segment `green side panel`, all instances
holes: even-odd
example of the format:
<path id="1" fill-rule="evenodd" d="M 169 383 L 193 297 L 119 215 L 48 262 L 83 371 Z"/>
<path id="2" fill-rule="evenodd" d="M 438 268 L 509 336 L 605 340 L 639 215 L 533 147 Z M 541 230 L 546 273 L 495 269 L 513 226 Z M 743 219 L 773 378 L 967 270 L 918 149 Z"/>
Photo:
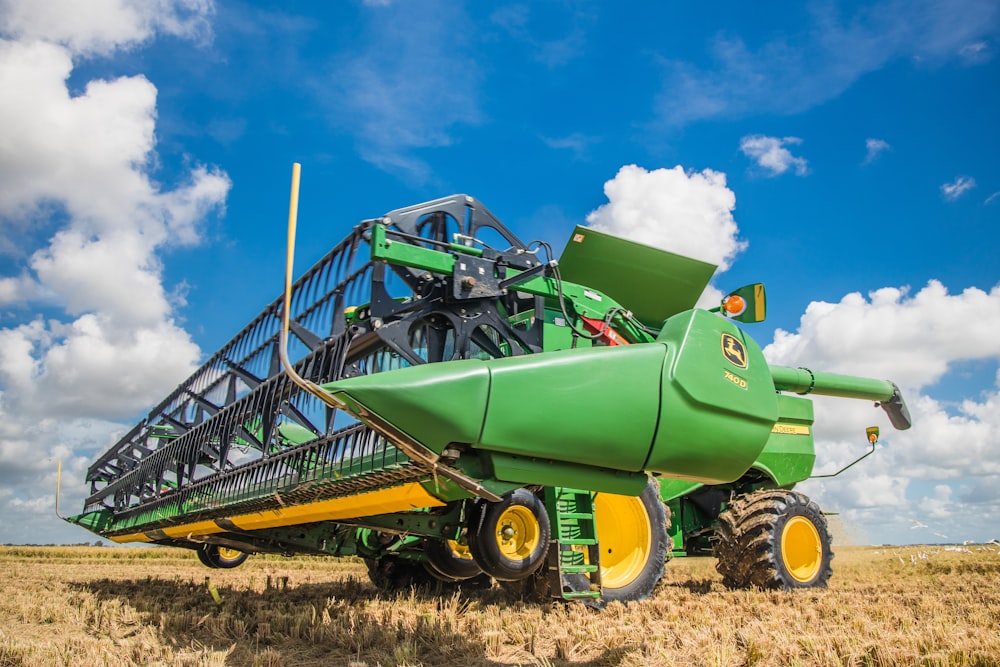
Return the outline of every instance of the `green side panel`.
<path id="1" fill-rule="evenodd" d="M 780 486 L 786 487 L 807 479 L 812 473 L 815 460 L 814 440 L 812 429 L 814 418 L 812 400 L 784 395 L 778 395 L 779 418 L 761 454 L 753 467 L 767 473 Z"/>
<path id="2" fill-rule="evenodd" d="M 327 384 L 323 387 L 345 402 L 356 416 L 363 420 L 367 411 L 376 414 L 436 453 L 440 453 L 451 442 L 474 443 L 478 441 L 489 395 L 490 373 L 482 361 L 474 360 L 428 364 L 342 380 Z"/>
<path id="3" fill-rule="evenodd" d="M 559 260 L 559 268 L 563 279 L 600 290 L 631 310 L 637 318 L 647 325 L 658 328 L 666 318 L 694 307 L 697 301 L 716 269 L 715 265 L 654 248 L 577 225 Z"/>
<path id="4" fill-rule="evenodd" d="M 600 347 L 569 350 L 490 361 L 492 380 L 489 403 L 479 447 L 493 451 L 639 472 L 648 455 L 659 413 L 660 376 L 666 350 L 663 345 L 653 343 L 613 347 Z M 581 485 L 566 481 L 567 486 Z"/>
<path id="5" fill-rule="evenodd" d="M 658 479 L 660 486 L 660 498 L 665 502 L 681 497 L 703 486 L 703 483 L 683 480 L 660 477 Z"/>
<path id="6" fill-rule="evenodd" d="M 765 445 L 778 414 L 777 399 L 769 370 L 759 346 L 732 322 L 702 310 L 693 310 L 674 316 L 666 321 L 658 339 L 669 346 L 664 365 L 662 414 L 654 445 L 644 469 L 682 480 L 710 483 L 725 483 L 737 479 L 752 465 Z"/>
<path id="7" fill-rule="evenodd" d="M 113 521 L 113 513 L 109 510 L 102 510 L 94 512 L 67 517 L 66 521 L 73 523 L 93 532 L 98 534 L 102 534 L 108 531 Z"/>
<path id="8" fill-rule="evenodd" d="M 670 513 L 670 524 L 667 529 L 668 535 L 671 541 L 671 549 L 668 555 L 670 557 L 683 557 L 687 555 L 684 549 L 684 530 L 681 518 L 682 517 L 681 502 L 677 497 L 670 501 L 664 500 Z M 662 479 L 661 481 L 661 490 L 662 488 Z"/>
<path id="9" fill-rule="evenodd" d="M 635 496 L 640 494 L 649 482 L 647 476 L 642 472 L 633 473 L 542 459 L 498 453 L 490 453 L 496 479 L 512 482 L 550 486 L 568 485 L 572 487 L 613 494 Z"/>

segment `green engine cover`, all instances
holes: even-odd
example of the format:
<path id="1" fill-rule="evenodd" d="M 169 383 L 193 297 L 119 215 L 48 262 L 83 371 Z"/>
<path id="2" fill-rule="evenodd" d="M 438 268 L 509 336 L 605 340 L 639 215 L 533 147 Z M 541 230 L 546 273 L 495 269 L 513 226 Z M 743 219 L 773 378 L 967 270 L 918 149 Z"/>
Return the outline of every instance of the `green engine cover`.
<path id="1" fill-rule="evenodd" d="M 668 474 L 672 478 L 709 483 L 721 483 L 736 480 L 749 468 L 766 444 L 778 414 L 777 398 L 768 366 L 758 345 L 730 321 L 702 310 L 691 310 L 667 319 L 657 340 L 668 345 L 663 371 L 661 418 L 651 452 L 644 466 L 646 470 Z"/>
<path id="2" fill-rule="evenodd" d="M 687 480 L 711 483 L 733 481 L 745 472 L 760 453 L 777 418 L 777 398 L 760 348 L 730 321 L 697 309 L 668 319 L 657 342 L 613 347 L 584 348 L 486 361 L 472 360 L 436 363 L 330 383 L 325 387 L 349 404 L 362 421 L 371 412 L 438 453 L 449 443 L 465 444 L 481 450 L 630 472 L 649 471 Z"/>

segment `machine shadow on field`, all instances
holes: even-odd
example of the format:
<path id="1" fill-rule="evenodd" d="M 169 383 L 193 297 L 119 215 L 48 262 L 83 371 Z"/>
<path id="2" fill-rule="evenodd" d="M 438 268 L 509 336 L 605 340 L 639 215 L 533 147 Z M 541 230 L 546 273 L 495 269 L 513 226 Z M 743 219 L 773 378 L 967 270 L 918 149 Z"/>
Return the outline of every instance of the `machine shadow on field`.
<path id="1" fill-rule="evenodd" d="M 95 597 L 99 607 L 105 610 L 89 630 L 101 635 L 116 625 L 116 613 L 123 623 L 135 624 L 137 611 L 143 625 L 156 629 L 163 643 L 179 650 L 195 648 L 228 654 L 225 665 L 267 664 L 272 665 L 353 664 L 357 667 L 416 662 L 439 665 L 499 666 L 525 663 L 524 655 L 535 653 L 534 638 L 523 646 L 518 658 L 505 659 L 510 639 L 500 632 L 460 632 L 471 616 L 480 617 L 491 608 L 501 608 L 501 613 L 513 612 L 512 604 L 523 610 L 548 604 L 518 603 L 502 589 L 445 591 L 412 588 L 396 594 L 377 591 L 368 583 L 354 578 L 326 583 L 288 584 L 287 577 L 255 577 L 234 586 L 190 577 L 159 578 L 151 576 L 133 579 L 104 579 L 70 582 L 69 588 Z M 571 660 L 558 645 L 547 647 L 542 665 L 620 665 L 628 651 L 612 648 L 593 661 Z"/>
<path id="2" fill-rule="evenodd" d="M 713 584 L 718 584 L 718 581 L 708 578 L 691 578 L 681 581 L 667 581 L 661 582 L 660 587 L 664 589 L 674 588 L 683 589 L 694 595 L 705 595 L 712 592 Z"/>

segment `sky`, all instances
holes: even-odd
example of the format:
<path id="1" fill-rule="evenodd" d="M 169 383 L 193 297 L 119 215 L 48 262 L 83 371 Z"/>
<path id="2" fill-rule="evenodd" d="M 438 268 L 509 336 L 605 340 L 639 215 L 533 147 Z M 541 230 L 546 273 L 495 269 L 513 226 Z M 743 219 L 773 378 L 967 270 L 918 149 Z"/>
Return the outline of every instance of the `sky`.
<path id="1" fill-rule="evenodd" d="M 817 473 L 836 471 L 866 451 L 865 426 L 880 425 L 883 435 L 875 454 L 839 477 L 800 485 L 836 518 L 840 540 L 869 545 L 1000 539 L 1000 6 L 993 0 L 761 3 L 453 2 L 380 0 L 328 3 L 209 0 L 0 0 L 0 543 L 73 543 L 98 539 L 55 516 L 56 467 L 62 461 L 61 513 L 82 510 L 87 466 L 281 291 L 291 164 L 303 164 L 296 266 L 308 268 L 362 219 L 456 192 L 475 196 L 524 240 L 542 239 L 560 249 L 577 223 L 719 264 L 703 304 L 744 283 L 767 284 L 768 320 L 747 327 L 771 363 L 890 379 L 900 385 L 915 421 L 912 430 L 898 433 L 869 402 L 817 398 Z"/>

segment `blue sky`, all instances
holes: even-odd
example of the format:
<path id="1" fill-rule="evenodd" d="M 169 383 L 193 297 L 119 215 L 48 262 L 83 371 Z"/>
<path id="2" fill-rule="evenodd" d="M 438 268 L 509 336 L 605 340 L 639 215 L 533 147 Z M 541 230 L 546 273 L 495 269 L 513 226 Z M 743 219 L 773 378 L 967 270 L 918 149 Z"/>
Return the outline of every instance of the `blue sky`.
<path id="1" fill-rule="evenodd" d="M 0 15 L 0 542 L 84 541 L 91 536 L 54 519 L 52 498 L 56 460 L 65 464 L 63 511 L 80 507 L 89 462 L 280 291 L 290 165 L 303 163 L 297 266 L 304 270 L 362 218 L 459 191 L 476 196 L 523 239 L 545 239 L 560 248 L 575 224 L 591 224 L 641 241 L 721 263 L 709 294 L 750 282 L 767 283 L 769 320 L 750 329 L 772 362 L 895 379 L 903 388 L 917 424 L 897 434 L 869 404 L 826 400 L 817 405 L 820 471 L 836 469 L 864 451 L 864 426 L 882 424 L 884 448 L 840 479 L 805 486 L 836 519 L 845 538 L 867 543 L 984 540 L 1000 537 L 1000 282 L 1000 129 L 1000 7 L 991 1 L 757 4 L 631 6 L 608 2 L 502 4 L 417 2 L 255 3 L 202 0 L 1 1 Z"/>

